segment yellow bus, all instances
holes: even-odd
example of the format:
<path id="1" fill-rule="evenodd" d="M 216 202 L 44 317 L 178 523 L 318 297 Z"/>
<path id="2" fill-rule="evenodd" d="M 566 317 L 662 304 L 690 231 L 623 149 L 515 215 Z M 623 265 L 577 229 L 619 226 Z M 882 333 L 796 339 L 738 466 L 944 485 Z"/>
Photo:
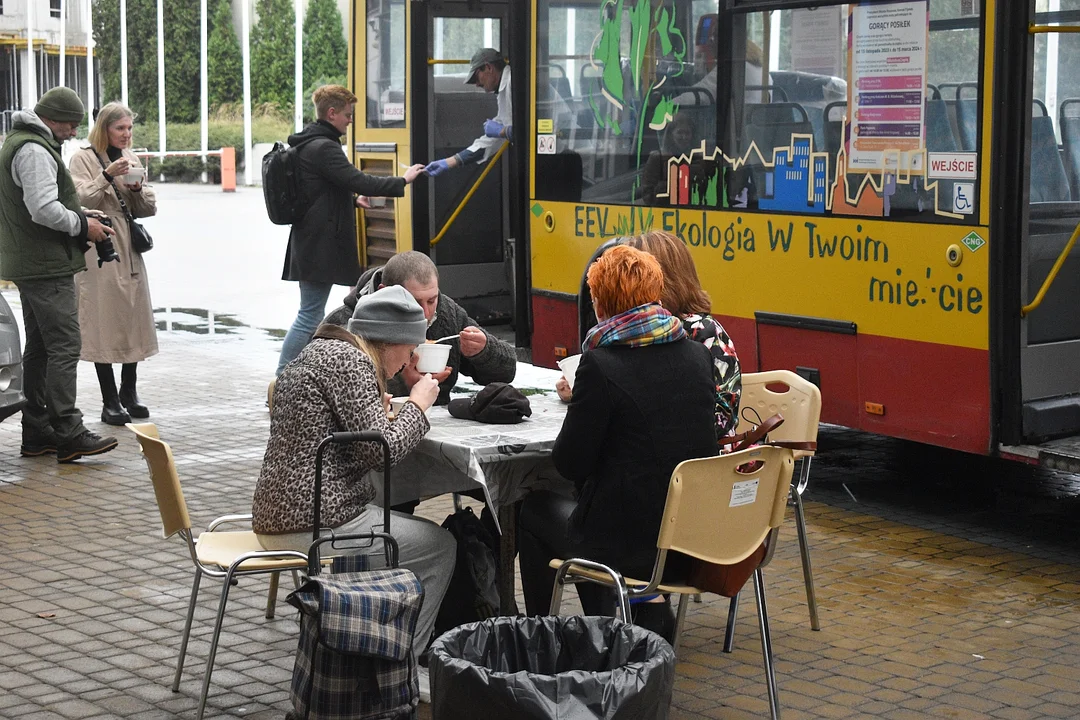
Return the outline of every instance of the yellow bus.
<path id="1" fill-rule="evenodd" d="M 352 144 L 356 165 L 373 173 L 444 157 L 468 145 L 494 113 L 495 96 L 464 84 L 471 54 L 481 47 L 498 48 L 513 70 L 514 137 L 499 158 L 416 183 L 406 198 L 362 217 L 359 243 L 364 265 L 409 248 L 430 253 L 439 266 L 444 289 L 484 319 L 511 321 L 535 363 L 548 366 L 579 349 L 588 316 L 581 275 L 600 246 L 617 237 L 662 228 L 687 243 L 718 318 L 733 338 L 744 372 L 788 367 L 821 386 L 824 421 L 932 445 L 1080 469 L 1080 268 L 1073 232 L 1080 218 L 1080 44 L 1080 0 L 904 0 L 852 3 L 787 0 L 357 0 L 352 8 L 351 79 L 361 98 Z"/>

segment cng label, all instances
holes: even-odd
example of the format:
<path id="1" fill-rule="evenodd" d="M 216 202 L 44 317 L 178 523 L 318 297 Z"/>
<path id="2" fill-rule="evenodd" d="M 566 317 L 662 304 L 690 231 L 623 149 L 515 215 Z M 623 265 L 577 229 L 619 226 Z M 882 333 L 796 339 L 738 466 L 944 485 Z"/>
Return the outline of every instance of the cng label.
<path id="1" fill-rule="evenodd" d="M 987 242 L 976 232 L 973 231 L 966 236 L 961 241 L 970 251 L 974 252 L 980 249 Z"/>

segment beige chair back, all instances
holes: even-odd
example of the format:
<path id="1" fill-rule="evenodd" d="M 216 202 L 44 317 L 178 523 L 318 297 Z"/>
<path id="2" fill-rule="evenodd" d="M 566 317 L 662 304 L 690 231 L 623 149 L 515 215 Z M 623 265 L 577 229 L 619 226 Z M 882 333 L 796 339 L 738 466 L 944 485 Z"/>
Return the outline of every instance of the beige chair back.
<path id="1" fill-rule="evenodd" d="M 684 461 L 677 466 L 672 475 L 658 541 L 658 548 L 676 551 L 716 564 L 730 565 L 748 558 L 762 543 L 773 528 L 778 528 L 783 520 L 794 463 L 791 449 L 763 446 L 721 456 Z"/>
<path id="2" fill-rule="evenodd" d="M 804 442 L 817 442 L 821 405 L 821 395 L 817 387 L 797 374 L 787 370 L 775 370 L 758 373 L 742 374 L 742 394 L 740 403 L 738 432 L 749 431 L 752 426 L 778 413 L 784 417 L 784 423 L 768 434 L 771 440 Z M 799 451 L 796 456 L 813 453 L 806 451 Z M 788 389 L 779 391 L 784 385 Z"/>
<path id="3" fill-rule="evenodd" d="M 148 466 L 158 505 L 163 527 L 163 537 L 167 538 L 183 530 L 190 530 L 191 524 L 171 449 L 168 444 L 160 440 L 156 426 L 152 423 L 130 424 L 126 426 L 135 433 Z"/>

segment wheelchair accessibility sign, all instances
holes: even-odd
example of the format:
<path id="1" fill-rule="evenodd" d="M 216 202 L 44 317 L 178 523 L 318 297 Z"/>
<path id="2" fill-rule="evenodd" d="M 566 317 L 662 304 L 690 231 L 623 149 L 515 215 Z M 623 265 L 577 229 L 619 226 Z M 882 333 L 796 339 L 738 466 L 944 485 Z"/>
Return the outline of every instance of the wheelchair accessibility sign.
<path id="1" fill-rule="evenodd" d="M 974 200 L 974 183 L 964 183 L 956 182 L 953 187 L 953 194 L 952 198 L 953 212 L 958 214 L 967 215 L 973 214 L 974 210 L 973 204 Z"/>

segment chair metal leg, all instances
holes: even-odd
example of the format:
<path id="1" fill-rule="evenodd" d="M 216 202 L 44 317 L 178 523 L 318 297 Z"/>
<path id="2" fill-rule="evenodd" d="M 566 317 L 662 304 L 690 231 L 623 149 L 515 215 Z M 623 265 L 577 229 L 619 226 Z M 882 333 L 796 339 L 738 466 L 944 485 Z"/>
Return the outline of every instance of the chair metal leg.
<path id="1" fill-rule="evenodd" d="M 740 594 L 736 594 L 730 600 L 727 623 L 725 631 L 723 650 L 726 653 L 733 653 L 733 648 L 734 630 L 737 619 Z"/>
<path id="2" fill-rule="evenodd" d="M 678 656 L 686 612 L 688 603 L 691 602 L 691 595 L 684 594 L 680 594 L 675 624 L 673 649 L 676 659 Z"/>
<path id="3" fill-rule="evenodd" d="M 820 631 L 820 626 L 812 568 L 808 542 L 804 509 L 801 494 L 798 488 L 805 488 L 805 483 L 808 478 L 811 458 L 807 457 L 801 460 L 801 476 L 799 486 L 793 492 L 795 507 L 795 515 L 805 586 L 812 630 Z"/>
<path id="4" fill-rule="evenodd" d="M 292 577 L 294 585 L 294 589 L 299 589 L 301 585 L 301 581 L 300 574 L 297 570 L 292 570 Z"/>
<path id="5" fill-rule="evenodd" d="M 220 600 L 211 641 L 196 720 L 202 720 L 208 695 L 212 672 L 215 660 L 224 614 L 233 577 L 233 568 L 230 568 L 223 582 Z"/>
<path id="6" fill-rule="evenodd" d="M 178 692 L 188 644 L 199 589 L 201 580 L 202 571 L 196 567 L 183 634 L 172 687 L 172 692 Z"/>
<path id="7" fill-rule="evenodd" d="M 770 708 L 770 715 L 773 720 L 780 720 L 780 708 L 777 688 L 773 664 L 773 655 L 771 637 L 768 618 L 763 576 L 762 572 L 759 567 L 754 574 L 755 591 L 761 636 L 762 651 L 767 679 Z"/>
<path id="8" fill-rule="evenodd" d="M 270 579 L 265 616 L 266 619 L 273 619 L 275 615 L 276 602 L 279 584 L 280 571 L 275 571 L 270 574 Z"/>

